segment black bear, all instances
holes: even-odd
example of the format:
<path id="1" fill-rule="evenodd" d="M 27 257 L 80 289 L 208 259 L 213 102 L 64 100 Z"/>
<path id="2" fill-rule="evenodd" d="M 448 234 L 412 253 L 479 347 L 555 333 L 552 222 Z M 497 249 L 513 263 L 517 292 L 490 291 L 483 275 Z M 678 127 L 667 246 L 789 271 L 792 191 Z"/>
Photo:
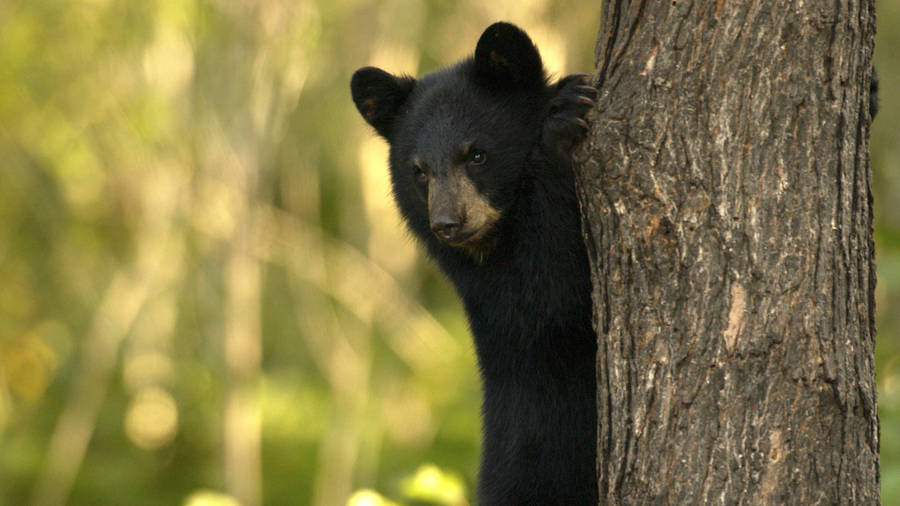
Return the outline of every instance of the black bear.
<path id="1" fill-rule="evenodd" d="M 571 148 L 585 137 L 588 125 L 584 118 L 597 93 L 584 74 L 572 75 L 550 84 L 537 49 L 523 30 L 504 22 L 488 27 L 477 43 L 474 56 L 417 80 L 370 67 L 358 69 L 351 79 L 352 97 L 361 114 L 390 145 L 390 170 L 394 197 L 407 225 L 457 289 L 467 313 L 482 376 L 483 396 L 483 446 L 478 488 L 479 504 L 597 504 L 595 376 L 596 339 L 591 323 L 590 276 L 570 158 Z"/>

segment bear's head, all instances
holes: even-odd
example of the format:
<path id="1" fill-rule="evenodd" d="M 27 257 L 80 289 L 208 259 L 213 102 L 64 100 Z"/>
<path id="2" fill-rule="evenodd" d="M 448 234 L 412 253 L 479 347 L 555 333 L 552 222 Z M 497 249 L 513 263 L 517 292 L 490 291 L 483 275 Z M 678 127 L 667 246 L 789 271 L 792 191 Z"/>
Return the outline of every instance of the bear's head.
<path id="1" fill-rule="evenodd" d="M 357 70 L 351 80 L 352 97 L 360 113 L 390 145 L 390 166 L 394 197 L 412 232 L 427 242 L 437 239 L 438 244 L 460 249 L 480 260 L 493 246 L 504 217 L 515 204 L 524 184 L 530 153 L 541 136 L 541 116 L 550 96 L 547 80 L 537 48 L 523 31 L 509 23 L 495 23 L 486 29 L 478 41 L 474 56 L 417 80 L 411 77 L 394 75 L 372 66 Z"/>

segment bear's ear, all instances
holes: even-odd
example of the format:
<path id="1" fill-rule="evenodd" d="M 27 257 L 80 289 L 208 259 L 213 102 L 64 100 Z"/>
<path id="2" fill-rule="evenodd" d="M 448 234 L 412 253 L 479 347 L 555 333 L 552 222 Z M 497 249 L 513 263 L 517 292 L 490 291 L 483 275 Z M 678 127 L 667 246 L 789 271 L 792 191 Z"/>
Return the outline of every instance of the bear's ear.
<path id="1" fill-rule="evenodd" d="M 373 126 L 382 137 L 388 140 L 400 110 L 415 86 L 416 80 L 410 77 L 398 77 L 374 67 L 364 67 L 355 72 L 351 80 L 351 91 L 353 100 L 358 110 L 368 123 Z"/>
<path id="2" fill-rule="evenodd" d="M 516 88 L 538 86 L 544 84 L 545 78 L 542 62 L 538 50 L 526 33 L 511 23 L 497 22 L 488 27 L 478 41 L 474 56 L 476 74 L 481 82 L 489 87 Z"/>

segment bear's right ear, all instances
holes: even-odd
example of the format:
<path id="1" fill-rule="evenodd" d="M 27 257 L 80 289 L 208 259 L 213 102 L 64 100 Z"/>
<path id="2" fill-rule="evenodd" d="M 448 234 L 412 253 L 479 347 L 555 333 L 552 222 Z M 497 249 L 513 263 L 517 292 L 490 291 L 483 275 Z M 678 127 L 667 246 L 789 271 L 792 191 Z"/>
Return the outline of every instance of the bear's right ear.
<path id="1" fill-rule="evenodd" d="M 489 87 L 502 88 L 527 88 L 544 84 L 545 78 L 542 61 L 537 48 L 525 32 L 513 24 L 502 22 L 497 22 L 488 27 L 481 36 L 477 44 L 474 57 L 476 75 L 481 83 Z"/>
<path id="2" fill-rule="evenodd" d="M 374 67 L 364 67 L 354 73 L 351 80 L 351 91 L 353 100 L 357 108 L 366 121 L 375 128 L 379 135 L 388 140 L 400 110 L 415 86 L 416 80 L 410 77 L 398 77 Z"/>

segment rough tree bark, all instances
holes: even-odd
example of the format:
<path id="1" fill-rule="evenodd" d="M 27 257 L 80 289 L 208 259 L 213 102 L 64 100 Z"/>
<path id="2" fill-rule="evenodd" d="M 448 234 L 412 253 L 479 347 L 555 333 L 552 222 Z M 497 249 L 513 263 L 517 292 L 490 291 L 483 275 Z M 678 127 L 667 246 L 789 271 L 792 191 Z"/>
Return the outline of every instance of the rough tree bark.
<path id="1" fill-rule="evenodd" d="M 598 333 L 598 472 L 601 504 L 867 504 L 879 502 L 878 427 L 873 363 L 875 276 L 868 146 L 870 118 L 868 97 L 874 39 L 874 0 L 639 1 L 605 0 L 595 59 L 600 97 L 592 133 L 579 154 L 578 184 L 593 271 L 595 323 Z"/>

